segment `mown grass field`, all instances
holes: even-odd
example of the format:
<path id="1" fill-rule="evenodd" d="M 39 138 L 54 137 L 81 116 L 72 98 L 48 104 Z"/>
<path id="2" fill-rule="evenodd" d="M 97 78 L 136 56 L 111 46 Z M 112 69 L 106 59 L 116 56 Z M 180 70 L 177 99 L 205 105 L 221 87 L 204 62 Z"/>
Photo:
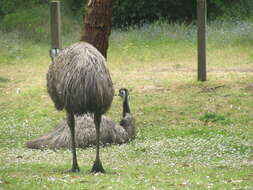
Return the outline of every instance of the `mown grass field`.
<path id="1" fill-rule="evenodd" d="M 144 26 L 140 28 L 130 28 L 126 31 L 114 30 L 111 37 L 108 62 L 116 90 L 122 87 L 131 88 L 130 104 L 135 117 L 138 134 L 136 140 L 128 144 L 119 146 L 113 145 L 102 148 L 101 157 L 107 174 L 93 174 L 89 172 L 95 157 L 95 148 L 81 149 L 77 151 L 81 172 L 77 174 L 63 172 L 71 166 L 71 154 L 69 150 L 46 151 L 32 150 L 25 148 L 25 142 L 48 131 L 65 117 L 65 113 L 56 111 L 46 91 L 46 74 L 50 60 L 48 55 L 49 43 L 37 43 L 27 40 L 22 40 L 15 34 L 0 34 L 0 182 L 0 190 L 65 189 L 91 190 L 96 189 L 115 189 L 119 190 L 136 189 L 164 190 L 169 189 L 253 189 L 253 51 L 253 22 L 214 22 L 209 24 L 208 31 L 208 82 L 197 82 L 196 69 L 196 29 L 195 25 L 171 24 L 160 22 Z M 107 115 L 118 122 L 121 115 L 121 100 L 115 96 L 112 106 Z M 64 37 L 65 45 L 73 43 L 79 38 L 78 33 L 72 33 Z"/>

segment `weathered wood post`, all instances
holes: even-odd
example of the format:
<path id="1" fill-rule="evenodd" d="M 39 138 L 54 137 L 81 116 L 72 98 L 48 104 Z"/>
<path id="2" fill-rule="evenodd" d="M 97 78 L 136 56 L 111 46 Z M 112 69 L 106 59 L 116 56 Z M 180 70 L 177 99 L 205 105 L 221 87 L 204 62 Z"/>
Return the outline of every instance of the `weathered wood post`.
<path id="1" fill-rule="evenodd" d="M 198 34 L 198 80 L 201 81 L 206 81 L 206 13 L 206 0 L 197 0 L 197 16 Z"/>
<path id="2" fill-rule="evenodd" d="M 61 34 L 61 22 L 60 5 L 60 1 L 58 0 L 54 0 L 50 2 L 50 8 L 51 26 L 51 49 L 61 49 L 62 45 Z"/>

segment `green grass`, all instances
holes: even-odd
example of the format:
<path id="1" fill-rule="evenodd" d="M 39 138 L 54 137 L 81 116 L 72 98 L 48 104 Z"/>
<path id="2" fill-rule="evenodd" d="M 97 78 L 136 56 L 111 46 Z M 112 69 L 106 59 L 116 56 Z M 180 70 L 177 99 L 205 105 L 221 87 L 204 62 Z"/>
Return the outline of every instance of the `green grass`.
<path id="1" fill-rule="evenodd" d="M 30 150 L 25 148 L 25 142 L 49 130 L 65 117 L 65 113 L 56 111 L 46 91 L 46 74 L 50 60 L 48 56 L 49 45 L 45 43 L 37 43 L 27 40 L 20 39 L 18 35 L 12 33 L 0 35 L 1 48 L 0 67 L 0 189 L 88 189 L 199 189 L 253 189 L 253 183 L 253 74 L 251 65 L 253 61 L 252 46 L 252 37 L 253 24 L 249 22 L 214 22 L 209 24 L 208 41 L 208 82 L 196 82 L 196 29 L 195 25 L 169 24 L 165 22 L 160 22 L 139 28 L 130 28 L 126 31 L 114 30 L 111 37 L 108 61 L 116 91 L 123 86 L 131 89 L 130 102 L 137 124 L 137 139 L 131 143 L 119 146 L 109 146 L 102 148 L 101 153 L 102 160 L 107 173 L 95 175 L 89 172 L 95 157 L 95 148 L 78 149 L 78 156 L 81 172 L 77 174 L 63 173 L 71 166 L 71 154 L 69 150 L 46 151 Z M 121 100 L 115 96 L 112 106 L 107 115 L 118 122 L 121 114 Z M 65 44 L 70 44 L 76 39 L 65 36 Z"/>

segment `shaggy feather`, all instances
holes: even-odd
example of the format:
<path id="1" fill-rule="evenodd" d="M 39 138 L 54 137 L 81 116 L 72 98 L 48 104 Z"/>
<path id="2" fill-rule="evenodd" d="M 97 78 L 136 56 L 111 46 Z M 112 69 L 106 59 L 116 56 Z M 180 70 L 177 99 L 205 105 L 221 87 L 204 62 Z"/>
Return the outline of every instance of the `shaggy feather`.
<path id="1" fill-rule="evenodd" d="M 109 108 L 113 99 L 114 91 L 112 81 L 106 63 L 105 59 L 99 51 L 90 44 L 83 42 L 78 42 L 69 47 L 63 49 L 53 61 L 49 67 L 47 75 L 47 86 L 48 92 L 55 105 L 56 109 L 61 110 L 65 108 L 68 112 L 74 113 L 76 115 L 80 115 L 86 113 L 95 113 L 104 114 Z"/>
<path id="2" fill-rule="evenodd" d="M 102 116 L 100 128 L 100 143 L 104 145 L 109 144 L 119 144 L 126 143 L 131 140 L 135 139 L 135 121 L 134 117 L 130 114 L 130 108 L 128 100 L 128 90 L 123 88 L 119 90 L 119 94 L 123 100 L 122 108 L 123 117 L 120 122 L 120 125 L 115 123 L 107 117 Z M 50 132 L 40 137 L 34 139 L 26 143 L 27 148 L 39 149 L 50 148 L 50 149 L 67 148 L 71 145 L 71 138 L 67 121 L 65 120 L 58 124 L 58 126 Z M 96 132 L 94 122 L 94 114 L 83 114 L 85 115 L 75 117 L 75 142 L 77 147 L 81 148 L 85 148 L 96 144 Z"/>
<path id="3" fill-rule="evenodd" d="M 117 124 L 110 119 L 104 116 L 102 116 L 100 131 L 101 134 L 100 143 L 104 145 L 109 144 L 119 144 L 126 143 L 135 138 L 135 122 L 133 117 L 129 113 L 127 116 L 123 118 L 120 123 L 121 125 Z M 34 139 L 26 143 L 26 147 L 34 149 L 44 149 L 48 148 L 50 149 L 69 148 L 71 144 L 71 138 L 68 125 L 66 119 L 60 123 L 50 132 L 40 137 Z M 93 115 L 91 114 L 87 114 L 75 117 L 76 125 L 75 136 L 76 134 L 76 147 L 80 148 L 84 148 L 96 145 L 96 134 Z"/>

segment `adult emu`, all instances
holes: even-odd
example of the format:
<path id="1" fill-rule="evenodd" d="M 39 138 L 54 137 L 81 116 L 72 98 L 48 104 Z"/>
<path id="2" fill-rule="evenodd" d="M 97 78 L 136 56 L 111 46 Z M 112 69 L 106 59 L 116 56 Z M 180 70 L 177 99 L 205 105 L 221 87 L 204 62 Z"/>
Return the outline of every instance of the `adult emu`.
<path id="1" fill-rule="evenodd" d="M 119 91 L 119 96 L 121 96 L 123 101 L 122 104 L 122 117 L 119 124 L 115 122 L 106 116 L 102 116 L 100 127 L 100 145 L 115 144 L 123 144 L 135 139 L 135 120 L 133 116 L 130 111 L 130 107 L 128 101 L 128 97 L 129 93 L 127 89 L 121 88 Z M 71 137 L 69 132 L 69 128 L 66 120 L 61 122 L 51 131 L 26 143 L 26 147 L 34 149 L 52 149 L 69 148 L 69 145 L 71 145 Z M 81 116 L 75 117 L 75 131 L 76 135 L 75 137 L 76 143 L 76 147 L 81 148 L 86 148 L 91 146 L 96 145 L 96 134 L 93 115 L 91 114 L 85 114 Z"/>
<path id="2" fill-rule="evenodd" d="M 47 75 L 47 89 L 50 96 L 54 103 L 57 110 L 61 110 L 65 109 L 67 113 L 67 121 L 71 134 L 72 147 L 71 145 L 73 159 L 72 160 L 72 165 L 71 172 L 78 172 L 80 171 L 77 160 L 75 138 L 75 120 L 74 115 L 81 115 L 86 113 L 90 113 L 94 114 L 94 121 L 96 129 L 96 158 L 91 171 L 94 172 L 104 172 L 101 160 L 99 155 L 100 127 L 101 117 L 109 108 L 113 99 L 114 94 L 114 90 L 110 75 L 106 63 L 105 59 L 99 51 L 91 45 L 85 42 L 78 42 L 62 50 L 53 60 L 49 68 Z"/>

